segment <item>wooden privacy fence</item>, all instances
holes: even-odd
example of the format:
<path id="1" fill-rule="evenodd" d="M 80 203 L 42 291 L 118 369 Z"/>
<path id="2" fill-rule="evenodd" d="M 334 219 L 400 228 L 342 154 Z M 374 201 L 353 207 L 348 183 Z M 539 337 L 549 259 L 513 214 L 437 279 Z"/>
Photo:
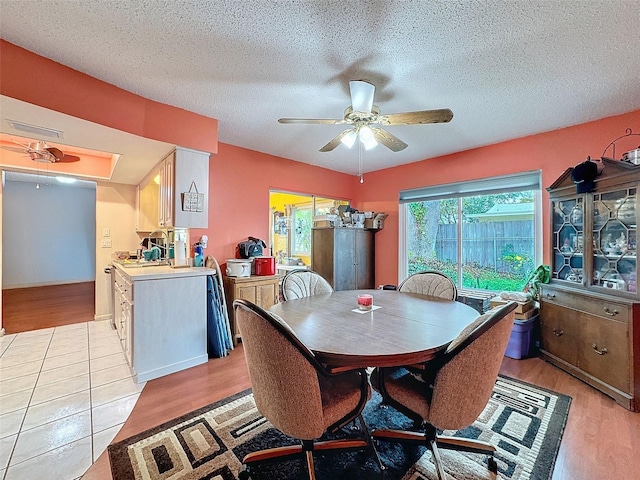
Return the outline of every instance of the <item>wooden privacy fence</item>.
<path id="1" fill-rule="evenodd" d="M 513 247 L 511 251 L 517 254 L 524 254 L 533 261 L 535 244 L 534 239 L 533 225 L 531 221 L 506 221 L 504 222 L 485 222 L 464 224 L 462 229 L 463 235 L 462 244 L 463 250 L 462 260 L 464 264 L 475 263 L 485 267 L 492 267 L 499 272 L 513 272 L 513 264 L 503 260 L 503 252 L 509 245 Z M 457 263 L 457 224 L 439 224 L 436 240 L 436 253 L 439 260 Z"/>

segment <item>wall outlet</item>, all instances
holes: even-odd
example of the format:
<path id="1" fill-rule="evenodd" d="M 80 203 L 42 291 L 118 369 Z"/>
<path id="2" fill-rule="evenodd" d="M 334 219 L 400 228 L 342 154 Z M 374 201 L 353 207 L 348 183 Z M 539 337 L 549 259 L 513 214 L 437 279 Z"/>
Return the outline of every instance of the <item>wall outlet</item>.
<path id="1" fill-rule="evenodd" d="M 102 248 L 111 248 L 112 244 L 112 243 L 111 239 L 103 239 L 101 244 Z"/>

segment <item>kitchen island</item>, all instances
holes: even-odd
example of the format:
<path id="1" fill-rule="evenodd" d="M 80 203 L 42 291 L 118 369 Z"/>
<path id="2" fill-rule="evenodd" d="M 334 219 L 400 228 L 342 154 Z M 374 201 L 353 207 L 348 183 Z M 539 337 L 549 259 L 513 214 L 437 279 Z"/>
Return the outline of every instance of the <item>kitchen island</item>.
<path id="1" fill-rule="evenodd" d="M 165 266 L 132 267 L 114 262 L 115 269 L 114 282 L 114 322 L 124 351 L 137 383 L 140 383 L 207 362 L 207 275 L 216 275 L 216 270 L 204 267 L 176 268 Z"/>

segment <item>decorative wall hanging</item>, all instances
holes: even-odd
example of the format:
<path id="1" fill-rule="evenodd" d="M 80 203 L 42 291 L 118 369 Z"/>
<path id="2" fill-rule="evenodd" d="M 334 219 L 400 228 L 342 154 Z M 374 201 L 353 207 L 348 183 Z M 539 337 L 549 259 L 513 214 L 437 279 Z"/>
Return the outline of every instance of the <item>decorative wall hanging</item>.
<path id="1" fill-rule="evenodd" d="M 192 181 L 188 192 L 182 193 L 182 210 L 188 212 L 203 212 L 204 208 L 204 193 L 199 193 L 196 185 L 195 181 Z"/>

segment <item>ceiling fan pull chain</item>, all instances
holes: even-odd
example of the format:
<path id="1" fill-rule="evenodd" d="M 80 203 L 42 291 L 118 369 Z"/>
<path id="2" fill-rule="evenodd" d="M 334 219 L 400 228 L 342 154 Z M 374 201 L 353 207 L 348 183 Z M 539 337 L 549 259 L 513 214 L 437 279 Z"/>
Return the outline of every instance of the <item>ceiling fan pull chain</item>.
<path id="1" fill-rule="evenodd" d="M 363 181 L 363 177 L 362 160 L 362 142 L 358 142 L 358 175 L 360 178 L 360 182 L 362 185 Z"/>

